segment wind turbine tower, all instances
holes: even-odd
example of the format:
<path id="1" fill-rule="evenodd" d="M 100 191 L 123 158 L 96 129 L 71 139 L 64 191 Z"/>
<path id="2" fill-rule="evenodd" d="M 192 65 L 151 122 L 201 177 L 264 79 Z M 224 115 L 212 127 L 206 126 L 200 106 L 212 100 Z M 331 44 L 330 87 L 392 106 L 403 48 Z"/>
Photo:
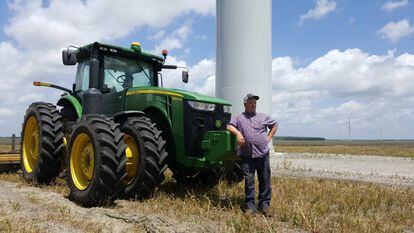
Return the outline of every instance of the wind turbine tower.
<path id="1" fill-rule="evenodd" d="M 232 114 L 241 113 L 244 109 L 243 102 L 243 97 L 250 93 L 257 94 L 260 98 L 257 105 L 257 111 L 266 113 L 272 115 L 271 107 L 272 99 L 272 84 L 271 80 L 272 64 L 272 42 L 271 28 L 272 4 L 271 0 L 216 0 L 217 32 L 216 71 L 216 96 L 230 101 L 232 105 Z"/>

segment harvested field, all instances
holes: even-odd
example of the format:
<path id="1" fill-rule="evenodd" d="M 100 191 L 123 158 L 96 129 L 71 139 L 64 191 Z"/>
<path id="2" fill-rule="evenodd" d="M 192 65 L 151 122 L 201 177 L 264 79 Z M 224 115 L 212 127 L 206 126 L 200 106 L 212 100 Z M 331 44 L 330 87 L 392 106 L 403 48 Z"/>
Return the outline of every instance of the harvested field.
<path id="1" fill-rule="evenodd" d="M 277 153 L 272 155 L 273 177 L 272 181 L 273 195 L 271 207 L 276 216 L 267 219 L 260 215 L 248 217 L 243 214 L 244 183 L 231 186 L 222 181 L 215 189 L 190 189 L 177 185 L 168 171 L 166 180 L 151 198 L 143 201 L 133 200 L 117 200 L 114 205 L 96 208 L 81 208 L 67 199 L 68 190 L 64 179 L 60 178 L 50 186 L 35 186 L 25 182 L 18 173 L 0 174 L 0 232 L 410 232 L 414 231 L 414 195 L 413 174 L 414 159 L 377 156 L 326 154 Z M 335 145 L 317 145 L 313 143 L 301 145 L 307 149 L 320 146 L 326 149 Z M 280 143 L 277 148 L 294 148 L 294 145 Z M 390 149 L 394 154 L 398 146 Z M 343 145 L 352 147 L 358 145 Z"/>
<path id="2" fill-rule="evenodd" d="M 260 215 L 251 218 L 244 215 L 242 210 L 243 202 L 243 184 L 229 186 L 225 183 L 221 183 L 216 188 L 209 190 L 198 189 L 190 190 L 176 185 L 170 176 L 150 200 L 138 201 L 118 200 L 114 206 L 95 208 L 82 208 L 66 199 L 67 190 L 62 180 L 51 186 L 34 187 L 22 181 L 18 174 L 1 174 L 0 179 L 0 200 L 1 206 L 0 231 L 11 232 L 173 232 L 401 232 L 414 230 L 414 189 L 395 186 L 385 186 L 368 183 L 315 179 L 302 179 L 282 177 L 274 177 L 272 181 L 273 193 L 272 208 L 276 216 L 266 219 Z M 27 224 L 19 224 L 23 219 Z"/>
<path id="3" fill-rule="evenodd" d="M 403 157 L 414 157 L 414 140 L 389 140 L 381 141 L 369 140 L 347 141 L 332 140 L 320 141 L 307 141 L 285 140 L 275 140 L 275 145 L 276 152 L 289 153 L 313 153 L 336 154 L 368 155 L 388 156 Z"/>

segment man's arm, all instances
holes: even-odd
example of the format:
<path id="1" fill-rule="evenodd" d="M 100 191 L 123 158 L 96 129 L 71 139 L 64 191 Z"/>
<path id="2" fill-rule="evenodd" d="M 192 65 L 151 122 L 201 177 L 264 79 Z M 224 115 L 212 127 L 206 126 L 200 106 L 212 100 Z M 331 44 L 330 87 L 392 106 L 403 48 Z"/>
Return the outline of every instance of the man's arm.
<path id="1" fill-rule="evenodd" d="M 275 123 L 270 131 L 267 136 L 267 140 L 268 142 L 272 141 L 273 137 L 277 131 L 278 125 L 279 124 Z"/>
<path id="2" fill-rule="evenodd" d="M 240 131 L 236 130 L 238 129 L 233 126 L 234 125 L 228 124 L 227 126 L 227 130 L 231 132 L 231 133 L 237 137 L 237 141 L 238 145 L 243 146 L 244 146 L 245 142 L 245 140 L 243 136 Z"/>

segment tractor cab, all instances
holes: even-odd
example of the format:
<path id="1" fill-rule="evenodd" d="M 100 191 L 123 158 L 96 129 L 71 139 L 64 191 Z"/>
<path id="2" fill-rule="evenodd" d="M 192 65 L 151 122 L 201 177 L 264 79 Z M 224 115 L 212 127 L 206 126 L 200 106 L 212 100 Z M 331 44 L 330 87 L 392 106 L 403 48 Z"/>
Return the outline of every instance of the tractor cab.
<path id="1" fill-rule="evenodd" d="M 82 102 L 84 93 L 91 87 L 97 88 L 103 95 L 103 112 L 111 114 L 122 111 L 125 95 L 128 90 L 133 87 L 162 87 L 162 80 L 161 69 L 172 69 L 183 68 L 183 82 L 188 82 L 188 68 L 169 65 L 164 65 L 165 59 L 167 55 L 167 51 L 163 50 L 162 54 L 164 58 L 153 55 L 142 51 L 141 46 L 138 42 L 132 42 L 130 49 L 95 42 L 95 43 L 81 47 L 76 50 L 66 50 L 62 53 L 64 65 L 73 65 L 78 64 L 76 80 L 73 86 L 73 91 L 76 97 Z M 95 66 L 91 73 L 91 59 L 97 59 Z"/>

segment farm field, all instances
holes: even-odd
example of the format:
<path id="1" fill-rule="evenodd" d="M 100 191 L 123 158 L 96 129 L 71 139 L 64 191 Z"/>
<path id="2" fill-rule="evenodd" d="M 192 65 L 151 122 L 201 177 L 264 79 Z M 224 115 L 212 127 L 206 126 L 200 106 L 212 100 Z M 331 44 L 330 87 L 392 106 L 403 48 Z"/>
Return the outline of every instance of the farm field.
<path id="1" fill-rule="evenodd" d="M 376 140 L 362 140 L 350 141 L 328 140 L 323 141 L 281 140 L 274 140 L 275 148 L 276 152 L 295 153 L 316 153 L 339 154 L 366 155 L 392 156 L 399 157 L 414 157 L 414 140 L 386 140 L 382 141 Z"/>
<path id="2" fill-rule="evenodd" d="M 68 192 L 63 179 L 58 179 L 54 185 L 34 187 L 23 181 L 18 174 L 0 174 L 0 232 L 75 232 L 208 232 L 401 232 L 414 230 L 414 189 L 401 187 L 385 186 L 368 183 L 314 179 L 274 177 L 272 181 L 273 197 L 271 205 L 276 216 L 267 219 L 260 215 L 248 217 L 243 214 L 243 183 L 231 186 L 223 182 L 213 189 L 190 189 L 176 185 L 170 174 L 151 199 L 141 201 L 117 200 L 115 205 L 97 208 L 81 208 L 65 198 Z M 19 224 L 22 220 L 27 224 Z"/>
<path id="3" fill-rule="evenodd" d="M 19 173 L 0 174 L 0 232 L 113 232 L 287 232 L 409 232 L 414 230 L 414 186 L 388 185 L 378 184 L 374 182 L 363 182 L 315 177 L 292 176 L 292 166 L 285 161 L 280 162 L 284 165 L 275 169 L 272 181 L 273 197 L 271 205 L 275 216 L 267 219 L 260 215 L 248 217 L 243 214 L 244 183 L 232 185 L 222 182 L 213 189 L 188 189 L 175 183 L 170 172 L 167 172 L 167 179 L 150 199 L 141 201 L 133 200 L 117 200 L 114 205 L 96 208 L 81 208 L 67 199 L 68 190 L 64 178 L 58 178 L 55 183 L 49 186 L 34 186 L 25 182 Z M 337 154 L 384 155 L 410 157 L 413 149 L 412 141 L 370 142 L 291 141 L 278 141 L 276 151 L 289 158 L 297 154 L 306 157 L 302 152 L 315 153 L 332 153 L 331 157 L 342 156 Z M 389 152 L 389 154 L 381 153 L 381 148 Z M 19 224 L 23 219 L 27 224 Z M 2 144 L 7 149 L 7 143 Z M 373 158 L 378 156 L 364 157 Z"/>

